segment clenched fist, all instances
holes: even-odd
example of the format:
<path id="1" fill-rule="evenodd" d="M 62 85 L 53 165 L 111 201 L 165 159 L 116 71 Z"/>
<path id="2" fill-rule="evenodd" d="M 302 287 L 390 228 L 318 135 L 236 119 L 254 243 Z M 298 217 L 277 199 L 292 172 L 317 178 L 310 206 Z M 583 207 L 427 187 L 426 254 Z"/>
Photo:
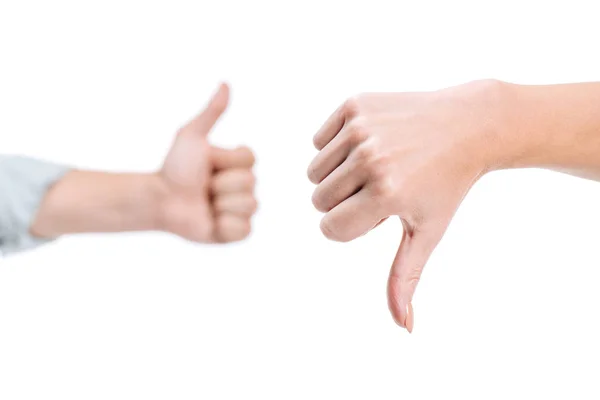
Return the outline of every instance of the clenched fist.
<path id="1" fill-rule="evenodd" d="M 404 228 L 404 234 L 392 265 L 388 285 L 389 306 L 396 323 L 412 332 L 413 325 L 412 298 L 423 268 L 445 231 L 457 208 L 471 187 L 496 161 L 494 149 L 500 145 L 494 122 L 499 118 L 502 108 L 498 106 L 498 83 L 491 81 L 481 81 L 429 93 L 364 94 L 346 101 L 325 123 L 314 137 L 314 143 L 319 152 L 308 168 L 309 179 L 317 185 L 313 197 L 314 206 L 325 214 L 321 223 L 321 229 L 325 236 L 335 241 L 350 241 L 368 232 L 389 216 L 399 216 Z"/>
<path id="2" fill-rule="evenodd" d="M 238 241 L 249 235 L 251 228 L 251 218 L 257 207 L 257 202 L 253 194 L 255 181 L 252 169 L 254 162 L 253 153 L 247 147 L 241 147 L 234 150 L 228 150 L 209 145 L 208 135 L 214 125 L 225 110 L 229 99 L 229 89 L 223 83 L 203 111 L 186 125 L 180 129 L 159 174 L 166 185 L 169 193 L 164 200 L 164 229 L 193 241 L 215 243 Z"/>

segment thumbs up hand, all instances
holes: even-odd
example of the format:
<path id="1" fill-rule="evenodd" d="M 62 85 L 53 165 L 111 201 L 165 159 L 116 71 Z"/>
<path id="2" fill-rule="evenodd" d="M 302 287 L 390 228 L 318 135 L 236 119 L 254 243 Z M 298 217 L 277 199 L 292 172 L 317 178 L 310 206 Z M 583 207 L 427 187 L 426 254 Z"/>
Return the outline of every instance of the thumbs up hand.
<path id="1" fill-rule="evenodd" d="M 251 228 L 250 220 L 256 209 L 257 203 L 253 193 L 255 180 L 252 170 L 254 162 L 254 156 L 250 149 L 242 147 L 232 150 L 223 149 L 209 145 L 208 135 L 214 125 L 226 109 L 229 99 L 229 87 L 223 83 L 201 113 L 180 129 L 159 173 L 168 188 L 169 194 L 164 202 L 163 226 L 166 230 L 193 241 L 209 243 L 221 243 L 241 240 L 249 235 Z"/>
<path id="2" fill-rule="evenodd" d="M 499 149 L 511 144 L 498 134 L 497 123 L 501 118 L 502 84 L 494 81 L 479 81 L 435 92 L 416 93 L 365 94 L 346 101 L 325 123 L 314 137 L 314 143 L 319 152 L 308 168 L 309 179 L 317 185 L 313 195 L 314 206 L 325 214 L 321 223 L 321 231 L 330 239 L 343 242 L 352 240 L 368 232 L 389 216 L 398 216 L 402 222 L 404 233 L 391 269 L 388 285 L 389 306 L 396 323 L 410 331 L 413 327 L 412 297 L 424 266 L 443 235 L 461 201 L 475 182 L 498 161 Z"/>

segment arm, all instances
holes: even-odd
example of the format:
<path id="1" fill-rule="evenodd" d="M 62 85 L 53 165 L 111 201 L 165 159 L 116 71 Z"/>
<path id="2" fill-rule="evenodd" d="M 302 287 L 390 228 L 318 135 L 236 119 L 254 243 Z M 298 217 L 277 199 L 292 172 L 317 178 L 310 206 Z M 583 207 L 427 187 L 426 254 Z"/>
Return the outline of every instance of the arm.
<path id="1" fill-rule="evenodd" d="M 505 123 L 500 123 L 499 132 L 513 142 L 515 146 L 505 149 L 498 155 L 499 163 L 496 168 L 535 167 L 546 168 L 596 180 L 600 180 L 600 83 L 585 83 L 539 86 L 525 86 L 503 83 L 506 106 L 512 116 L 507 116 Z"/>
<path id="2" fill-rule="evenodd" d="M 313 197 L 314 206 L 325 214 L 321 222 L 322 232 L 331 240 L 348 241 L 360 237 L 390 216 L 399 216 L 404 228 L 404 234 L 392 265 L 388 282 L 388 304 L 396 322 L 411 331 L 413 327 L 412 298 L 423 268 L 442 237 L 456 210 L 474 183 L 489 171 L 507 168 L 542 167 L 600 180 L 600 83 L 591 83 L 545 86 L 521 86 L 487 79 L 428 93 L 365 94 L 349 100 L 336 111 L 315 135 L 314 142 L 319 152 L 308 168 L 309 179 L 317 185 Z"/>
<path id="3" fill-rule="evenodd" d="M 33 235 L 39 237 L 56 237 L 67 234 L 90 232 L 109 232 L 155 230 L 160 230 L 162 226 L 161 210 L 169 189 L 157 174 L 120 174 L 86 171 L 70 171 L 46 193 L 36 217 L 31 226 L 30 230 Z"/>
<path id="4" fill-rule="evenodd" d="M 256 200 L 254 196 L 253 154 L 248 148 L 242 147 L 232 150 L 215 147 L 208 143 L 208 133 L 226 108 L 229 96 L 228 86 L 222 85 L 204 111 L 179 130 L 161 169 L 157 172 L 144 174 L 99 172 L 70 169 L 31 159 L 0 165 L 0 175 L 13 171 L 4 184 L 0 178 L 2 214 L 13 220 L 27 204 L 27 216 L 19 218 L 20 224 L 0 223 L 0 239 L 4 238 L 3 252 L 8 253 L 29 248 L 65 234 L 89 232 L 111 232 L 153 230 L 163 230 L 196 242 L 221 243 L 241 240 L 249 235 L 251 227 L 250 220 L 256 209 Z M 24 187 L 28 190 L 15 191 L 10 186 Z"/>

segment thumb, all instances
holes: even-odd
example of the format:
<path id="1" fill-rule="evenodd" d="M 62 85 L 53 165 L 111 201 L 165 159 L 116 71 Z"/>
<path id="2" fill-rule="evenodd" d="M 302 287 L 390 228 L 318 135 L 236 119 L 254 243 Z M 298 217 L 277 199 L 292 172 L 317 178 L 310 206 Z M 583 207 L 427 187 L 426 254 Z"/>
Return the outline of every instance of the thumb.
<path id="1" fill-rule="evenodd" d="M 229 86 L 225 83 L 221 83 L 219 87 L 210 100 L 203 111 L 190 121 L 184 129 L 188 129 L 204 136 L 208 135 L 211 129 L 226 109 L 229 101 Z"/>
<path id="2" fill-rule="evenodd" d="M 412 332 L 414 321 L 412 305 L 412 299 L 417 285 L 420 279 L 422 271 L 431 254 L 441 238 L 442 233 L 437 230 L 420 230 L 410 229 L 407 224 L 403 221 L 404 229 L 403 237 L 392 266 L 388 282 L 388 305 L 395 321 L 398 325 Z"/>

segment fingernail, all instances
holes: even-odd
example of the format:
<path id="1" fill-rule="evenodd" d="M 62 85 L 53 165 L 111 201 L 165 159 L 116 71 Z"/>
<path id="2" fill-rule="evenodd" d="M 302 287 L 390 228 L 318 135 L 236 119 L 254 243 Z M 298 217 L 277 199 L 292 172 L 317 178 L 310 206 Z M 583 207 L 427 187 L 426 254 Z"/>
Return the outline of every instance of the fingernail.
<path id="1" fill-rule="evenodd" d="M 406 307 L 405 314 L 404 326 L 410 334 L 411 333 L 412 333 L 414 322 L 414 316 L 413 312 L 412 303 L 408 303 Z"/>

